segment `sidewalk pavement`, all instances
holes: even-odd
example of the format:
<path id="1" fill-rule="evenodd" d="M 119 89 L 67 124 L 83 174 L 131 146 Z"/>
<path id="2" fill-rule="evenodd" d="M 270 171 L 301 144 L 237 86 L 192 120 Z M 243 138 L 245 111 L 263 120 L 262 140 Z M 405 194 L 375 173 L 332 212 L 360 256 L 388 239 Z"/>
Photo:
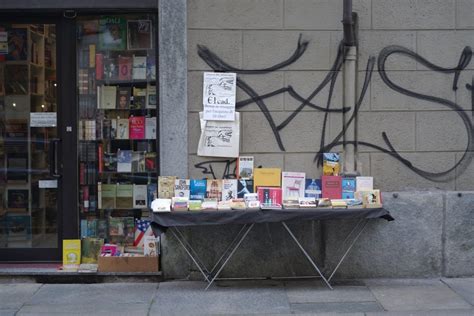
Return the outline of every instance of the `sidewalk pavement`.
<path id="1" fill-rule="evenodd" d="M 334 315 L 341 314 L 354 316 L 399 315 L 474 315 L 474 278 L 462 278 L 450 279 L 376 279 L 335 282 L 333 292 L 325 287 L 320 281 L 310 280 L 272 281 L 220 281 L 205 292 L 206 283 L 197 281 L 173 281 L 156 283 L 62 284 L 8 283 L 0 284 L 0 316 L 13 315 L 203 315 L 243 315 L 256 314 L 279 315 L 299 314 L 308 315 Z"/>

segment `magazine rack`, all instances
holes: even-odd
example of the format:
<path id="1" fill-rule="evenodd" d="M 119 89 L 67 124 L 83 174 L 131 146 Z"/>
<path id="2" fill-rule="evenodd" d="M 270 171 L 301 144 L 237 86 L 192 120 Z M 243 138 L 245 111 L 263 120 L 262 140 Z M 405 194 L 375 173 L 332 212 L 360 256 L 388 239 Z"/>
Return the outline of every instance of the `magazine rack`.
<path id="1" fill-rule="evenodd" d="M 254 226 L 259 223 L 281 223 L 287 232 L 328 287 L 332 289 L 330 282 L 336 272 L 366 227 L 367 222 L 371 219 L 382 218 L 390 221 L 395 220 L 388 211 L 382 208 L 344 209 L 301 208 L 299 209 L 265 210 L 201 211 L 197 212 L 185 211 L 177 211 L 162 213 L 153 213 L 152 227 L 156 235 L 169 231 L 175 237 L 197 267 L 208 283 L 206 290 L 212 285 Z M 333 220 L 335 219 L 359 219 L 340 247 L 340 259 L 328 277 L 324 275 L 289 227 L 287 222 L 295 220 Z M 240 224 L 242 227 L 210 270 L 205 265 L 179 228 L 189 226 L 223 225 L 225 224 Z"/>

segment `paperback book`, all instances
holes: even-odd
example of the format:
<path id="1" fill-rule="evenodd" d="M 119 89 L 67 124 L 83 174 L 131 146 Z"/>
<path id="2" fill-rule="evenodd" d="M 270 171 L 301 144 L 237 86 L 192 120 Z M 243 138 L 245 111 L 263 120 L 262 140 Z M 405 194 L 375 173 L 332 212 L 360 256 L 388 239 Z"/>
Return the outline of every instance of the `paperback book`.
<path id="1" fill-rule="evenodd" d="M 276 187 L 280 187 L 281 185 L 281 169 L 279 168 L 255 168 L 254 171 L 254 192 L 256 192 L 256 188 L 260 186 L 262 186 L 269 187 L 267 186 Z"/>
<path id="2" fill-rule="evenodd" d="M 239 156 L 237 162 L 237 173 L 238 171 L 237 177 L 241 179 L 248 180 L 253 178 L 254 161 L 254 157 L 252 156 Z"/>
<path id="3" fill-rule="evenodd" d="M 133 184 L 133 208 L 146 208 L 147 206 L 147 202 L 148 196 L 147 187 L 146 183 L 145 185 Z"/>
<path id="4" fill-rule="evenodd" d="M 217 201 L 221 201 L 222 199 L 222 180 L 220 179 L 208 179 L 207 181 L 207 185 L 206 198 L 211 199 L 216 199 Z"/>
<path id="5" fill-rule="evenodd" d="M 222 200 L 225 201 L 229 201 L 234 199 L 237 198 L 237 180 L 235 179 L 223 179 L 222 182 Z"/>
<path id="6" fill-rule="evenodd" d="M 321 180 L 312 178 L 313 179 L 306 179 L 305 184 L 305 192 L 304 196 L 307 197 L 313 197 L 317 199 L 321 197 L 322 190 L 321 192 Z"/>
<path id="7" fill-rule="evenodd" d="M 174 176 L 159 176 L 158 179 L 158 197 L 161 199 L 171 199 L 174 195 L 174 188 L 176 177 Z"/>
<path id="8" fill-rule="evenodd" d="M 184 197 L 189 198 L 190 196 L 190 180 L 188 179 L 176 179 L 175 182 L 174 193 L 174 197 Z"/>
<path id="9" fill-rule="evenodd" d="M 206 188 L 207 182 L 206 180 L 192 179 L 190 181 L 190 199 L 193 200 L 199 200 L 203 201 L 206 196 Z"/>
<path id="10" fill-rule="evenodd" d="M 335 199 L 341 199 L 342 197 L 342 180 L 341 176 L 322 176 L 322 197 L 324 198 Z"/>
<path id="11" fill-rule="evenodd" d="M 352 178 L 342 178 L 342 198 L 345 199 L 354 199 L 354 193 L 356 190 L 356 179 Z"/>
<path id="12" fill-rule="evenodd" d="M 119 209 L 129 209 L 133 208 L 134 187 L 133 184 L 117 184 L 116 199 L 116 208 Z"/>
<path id="13" fill-rule="evenodd" d="M 119 149 L 117 153 L 117 172 L 132 172 L 132 151 L 130 150 L 121 150 Z"/>
<path id="14" fill-rule="evenodd" d="M 237 186 L 237 198 L 244 198 L 245 194 L 254 193 L 254 180 L 247 180 L 240 178 L 242 179 L 238 179 Z"/>
<path id="15" fill-rule="evenodd" d="M 305 173 L 301 172 L 282 172 L 282 184 L 283 200 L 293 199 L 297 199 L 300 197 L 304 197 L 305 183 Z"/>

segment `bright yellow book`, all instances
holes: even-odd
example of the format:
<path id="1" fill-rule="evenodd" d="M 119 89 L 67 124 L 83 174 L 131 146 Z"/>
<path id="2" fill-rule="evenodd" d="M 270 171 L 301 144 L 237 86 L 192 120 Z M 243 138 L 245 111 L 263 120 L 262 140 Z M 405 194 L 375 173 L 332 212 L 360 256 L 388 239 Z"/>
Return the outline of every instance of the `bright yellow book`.
<path id="1" fill-rule="evenodd" d="M 254 171 L 254 192 L 257 192 L 257 187 L 261 186 L 280 187 L 281 185 L 281 169 L 279 168 L 255 168 Z"/>
<path id="2" fill-rule="evenodd" d="M 81 239 L 71 239 L 69 240 L 63 240 L 63 270 L 77 270 L 81 262 Z"/>

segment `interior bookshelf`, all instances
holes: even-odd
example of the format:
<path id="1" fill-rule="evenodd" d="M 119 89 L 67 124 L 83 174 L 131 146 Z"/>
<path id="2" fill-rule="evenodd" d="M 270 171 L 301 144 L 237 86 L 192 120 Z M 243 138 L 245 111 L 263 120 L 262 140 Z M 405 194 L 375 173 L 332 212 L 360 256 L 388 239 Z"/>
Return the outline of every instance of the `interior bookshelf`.
<path id="1" fill-rule="evenodd" d="M 149 206 L 157 191 L 158 164 L 157 119 L 158 112 L 156 80 L 156 45 L 154 16 L 145 14 L 129 14 L 123 15 L 83 17 L 78 21 L 77 44 L 78 129 L 79 177 L 79 190 L 78 203 L 81 237 L 94 237 L 103 238 L 107 241 L 117 241 L 116 222 L 120 222 L 124 231 L 122 243 L 127 244 L 126 235 L 131 221 L 148 217 Z"/>

